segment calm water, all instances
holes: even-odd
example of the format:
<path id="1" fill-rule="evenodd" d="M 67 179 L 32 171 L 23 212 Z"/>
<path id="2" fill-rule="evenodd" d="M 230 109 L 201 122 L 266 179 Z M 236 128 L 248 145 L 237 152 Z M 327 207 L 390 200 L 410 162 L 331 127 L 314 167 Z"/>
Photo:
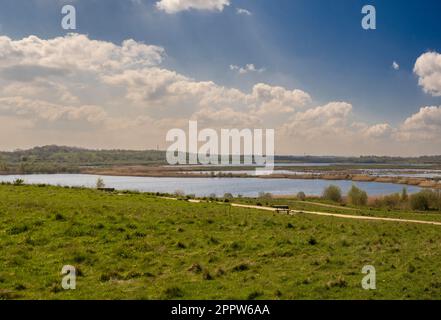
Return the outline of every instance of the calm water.
<path id="1" fill-rule="evenodd" d="M 309 195 L 320 195 L 325 187 L 331 184 L 339 185 L 344 192 L 347 192 L 353 183 L 352 181 L 307 180 L 279 179 L 239 178 L 174 178 L 132 177 L 104 176 L 102 178 L 106 186 L 120 190 L 135 190 L 147 192 L 154 192 L 173 193 L 178 190 L 184 191 L 187 194 L 195 194 L 198 196 L 207 196 L 214 194 L 221 196 L 228 192 L 234 195 L 252 196 L 256 196 L 261 192 L 268 192 L 274 194 L 295 194 L 302 191 Z M 67 186 L 77 186 L 94 187 L 99 176 L 94 175 L 72 174 L 40 174 L 38 175 L 16 175 L 0 176 L 0 181 L 11 182 L 18 178 L 22 179 L 28 184 L 45 184 Z M 364 190 L 370 195 L 379 195 L 388 194 L 401 191 L 404 186 L 395 184 L 370 182 L 357 182 L 356 185 Z M 419 188 L 410 186 L 407 186 L 409 193 L 418 192 Z"/>
<path id="2" fill-rule="evenodd" d="M 415 169 L 410 171 L 409 169 L 362 169 L 357 171 L 361 174 L 366 174 L 378 177 L 396 177 L 431 178 L 441 178 L 441 170 L 433 170 Z M 212 173 L 216 175 L 221 174 L 244 174 L 250 176 L 258 176 L 262 174 L 253 170 L 223 170 L 221 171 L 185 171 L 182 173 L 208 175 L 209 177 Z M 300 175 L 305 175 L 303 174 L 314 175 L 318 175 L 326 172 L 321 171 L 305 171 L 283 170 L 275 170 L 273 174 Z"/>

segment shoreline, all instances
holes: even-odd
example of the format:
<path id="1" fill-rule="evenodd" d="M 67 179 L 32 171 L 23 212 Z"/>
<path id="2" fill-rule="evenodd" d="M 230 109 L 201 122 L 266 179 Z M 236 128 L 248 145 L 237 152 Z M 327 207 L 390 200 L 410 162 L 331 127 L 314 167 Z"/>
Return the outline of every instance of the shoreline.
<path id="1" fill-rule="evenodd" d="M 219 179 L 226 178 L 267 179 L 281 179 L 304 180 L 318 180 L 341 181 L 366 182 L 387 183 L 424 188 L 428 188 L 441 190 L 441 179 L 429 178 L 408 177 L 396 176 L 373 176 L 365 174 L 357 174 L 346 172 L 336 172 L 294 174 L 278 174 L 277 171 L 270 175 L 255 176 L 246 174 L 235 174 L 230 172 L 217 174 L 208 174 L 195 173 L 195 171 L 185 171 L 175 168 L 167 168 L 167 169 L 155 167 L 139 167 L 117 167 L 102 169 L 81 169 L 77 172 L 67 172 L 44 173 L 40 172 L 22 173 L 0 173 L 0 176 L 10 175 L 53 174 L 84 174 L 100 176 L 115 176 L 165 178 L 215 178 Z"/>
<path id="2" fill-rule="evenodd" d="M 246 174 L 235 174 L 230 172 L 218 174 L 209 174 L 193 173 L 196 171 L 185 171 L 175 168 L 170 168 L 159 170 L 156 168 L 150 168 L 146 170 L 138 170 L 139 168 L 130 168 L 93 169 L 79 170 L 83 174 L 90 174 L 106 176 L 122 176 L 145 177 L 154 177 L 158 178 L 162 177 L 181 178 L 248 178 L 271 179 L 313 180 L 319 180 L 365 182 L 389 183 L 412 186 L 424 188 L 441 189 L 441 179 L 412 177 L 392 176 L 375 176 L 364 174 L 356 174 L 348 172 L 334 172 L 294 174 L 279 174 L 276 169 L 273 174 L 269 175 L 254 176 Z"/>

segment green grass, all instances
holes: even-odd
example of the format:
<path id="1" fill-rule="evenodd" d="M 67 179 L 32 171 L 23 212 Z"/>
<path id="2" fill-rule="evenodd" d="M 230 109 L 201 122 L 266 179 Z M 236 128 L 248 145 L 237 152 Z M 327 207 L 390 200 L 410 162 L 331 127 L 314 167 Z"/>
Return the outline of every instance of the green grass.
<path id="1" fill-rule="evenodd" d="M 7 299 L 377 299 L 393 298 L 439 299 L 441 295 L 441 245 L 439 238 L 441 227 L 426 225 L 401 224 L 385 222 L 358 221 L 306 215 L 289 216 L 251 209 L 232 208 L 227 205 L 208 203 L 193 204 L 183 201 L 166 200 L 143 194 L 106 194 L 94 190 L 28 186 L 6 186 L 0 186 L 0 298 Z M 66 291 L 61 288 L 61 268 L 68 264 L 76 267 L 80 274 L 77 280 L 77 289 Z M 363 265 L 375 265 L 377 272 L 377 290 L 365 291 L 361 287 Z"/>
<path id="2" fill-rule="evenodd" d="M 431 211 L 417 211 L 419 212 L 405 210 L 381 208 L 377 208 L 370 206 L 365 206 L 357 207 L 350 205 L 343 205 L 333 202 L 320 199 L 308 199 L 305 201 L 301 201 L 294 199 L 265 199 L 244 198 L 240 199 L 234 199 L 235 203 L 255 205 L 259 204 L 263 206 L 282 205 L 289 205 L 290 209 L 294 210 L 313 211 L 361 216 L 366 216 L 392 218 L 418 220 L 441 222 L 441 212 L 433 210 Z"/>

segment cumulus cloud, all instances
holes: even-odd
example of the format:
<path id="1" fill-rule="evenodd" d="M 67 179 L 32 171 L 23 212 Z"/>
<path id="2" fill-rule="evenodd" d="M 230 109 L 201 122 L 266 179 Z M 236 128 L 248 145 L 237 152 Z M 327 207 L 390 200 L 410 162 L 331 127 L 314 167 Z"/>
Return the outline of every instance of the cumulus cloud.
<path id="1" fill-rule="evenodd" d="M 95 72 L 115 72 L 128 69 L 146 67 L 159 64 L 163 60 L 164 52 L 162 47 L 145 45 L 131 40 L 124 41 L 121 46 L 105 41 L 90 40 L 86 35 L 71 34 L 70 35 L 47 40 L 32 36 L 19 40 L 13 40 L 5 36 L 0 36 L 0 67 L 5 68 L 1 73 L 8 75 L 8 68 L 16 68 L 15 75 L 29 78 L 54 74 L 62 75 L 76 70 Z M 14 72 L 9 72 L 10 76 Z"/>
<path id="2" fill-rule="evenodd" d="M 430 94 L 434 96 L 441 96 L 441 54 L 434 52 L 428 52 L 421 55 L 417 60 L 415 64 L 414 69 L 415 74 L 419 77 L 419 84 L 425 92 Z"/>
<path id="3" fill-rule="evenodd" d="M 33 120 L 37 119 L 41 120 L 45 120 L 49 122 L 54 122 L 60 120 L 84 120 L 93 123 L 97 123 L 106 119 L 107 114 L 100 106 L 84 105 L 76 107 L 66 106 L 62 106 L 50 103 L 46 101 L 32 100 L 21 97 L 8 97 L 6 98 L 0 98 L 0 113 L 8 115 L 16 115 Z"/>
<path id="4" fill-rule="evenodd" d="M 379 139 L 381 138 L 385 138 L 390 136 L 393 130 L 392 126 L 391 126 L 387 123 L 383 123 L 381 124 L 377 124 L 369 127 L 364 130 L 364 135 L 369 138 Z"/>
<path id="5" fill-rule="evenodd" d="M 395 70 L 399 70 L 400 69 L 400 65 L 395 61 L 393 61 L 392 66 L 393 69 Z"/>
<path id="6" fill-rule="evenodd" d="M 156 7 L 160 10 L 164 11 L 169 14 L 173 14 L 182 11 L 187 11 L 192 9 L 196 10 L 217 11 L 223 11 L 224 7 L 229 6 L 231 2 L 228 0 L 161 0 L 156 3 Z"/>
<path id="7" fill-rule="evenodd" d="M 2 57 L 0 64 L 0 116 L 17 117 L 18 121 L 26 119 L 43 127 L 43 122 L 54 124 L 58 122 L 68 121 L 81 123 L 82 129 L 87 122 L 91 127 L 118 130 L 130 128 L 140 131 L 143 123 L 146 131 L 153 127 L 163 131 L 175 126 L 185 125 L 187 119 L 200 117 L 202 121 L 213 124 L 222 122 L 226 126 L 250 126 L 264 123 L 271 123 L 280 114 L 292 114 L 297 110 L 308 105 L 312 100 L 308 93 L 298 89 L 293 90 L 261 83 L 256 84 L 249 92 L 221 86 L 212 81 L 199 81 L 160 66 L 165 56 L 165 52 L 163 48 L 128 40 L 119 45 L 108 42 L 91 40 L 87 36 L 72 34 L 67 36 L 46 40 L 33 36 L 19 40 L 13 40 L 7 37 L 0 37 L 0 53 Z M 141 136 L 132 139 L 142 141 Z M 258 70 L 249 66 L 247 70 Z"/>
<path id="8" fill-rule="evenodd" d="M 441 141 L 441 107 L 425 107 L 395 128 L 386 123 L 370 124 L 355 121 L 354 107 L 346 101 L 336 101 L 317 106 L 310 95 L 303 90 L 272 85 L 267 83 L 256 83 L 249 91 L 220 85 L 213 81 L 200 81 L 166 68 L 161 65 L 166 56 L 164 48 L 129 40 L 116 44 L 109 42 L 92 40 L 84 35 L 73 34 L 46 40 L 33 36 L 16 41 L 4 36 L 0 37 L 0 133 L 12 139 L 3 139 L 0 148 L 12 148 L 53 143 L 99 148 L 146 148 L 158 145 L 166 149 L 165 134 L 171 128 L 186 128 L 189 119 L 201 121 L 201 126 L 216 128 L 276 128 L 278 152 L 342 153 L 357 152 L 367 152 L 366 144 L 372 141 L 370 154 L 380 150 L 388 150 L 398 141 L 429 141 L 424 150 L 435 150 L 431 141 Z M 424 69 L 420 60 L 415 69 L 417 74 L 429 76 L 434 68 Z M 256 73 L 258 68 L 250 65 L 242 68 Z"/>
<path id="9" fill-rule="evenodd" d="M 405 120 L 403 124 L 399 129 L 397 133 L 398 139 L 406 141 L 415 141 L 434 140 L 441 141 L 441 106 L 428 106 L 422 108 L 416 113 L 411 116 Z"/>
<path id="10" fill-rule="evenodd" d="M 265 71 L 265 69 L 263 68 L 256 68 L 254 64 L 247 64 L 243 67 L 242 67 L 235 65 L 230 65 L 230 70 L 235 71 L 242 75 L 249 73 L 253 73 L 253 72 L 257 73 L 261 73 Z"/>
<path id="11" fill-rule="evenodd" d="M 202 125 L 206 125 L 212 127 L 226 127 L 249 128 L 260 128 L 262 125 L 262 119 L 259 117 L 250 113 L 238 111 L 228 107 L 221 109 L 205 108 L 193 114 L 192 119 L 199 121 Z"/>
<path id="12" fill-rule="evenodd" d="M 238 15 L 242 15 L 251 16 L 252 14 L 249 10 L 241 8 L 237 8 L 236 11 L 236 12 Z"/>
<path id="13" fill-rule="evenodd" d="M 349 116 L 351 113 L 353 108 L 351 104 L 344 102 L 331 102 L 325 105 L 313 108 L 306 110 L 307 111 L 297 113 L 290 118 L 287 124 L 284 125 L 283 129 L 287 136 L 300 136 L 307 139 L 312 140 L 322 136 L 341 134 L 345 134 L 348 128 Z"/>

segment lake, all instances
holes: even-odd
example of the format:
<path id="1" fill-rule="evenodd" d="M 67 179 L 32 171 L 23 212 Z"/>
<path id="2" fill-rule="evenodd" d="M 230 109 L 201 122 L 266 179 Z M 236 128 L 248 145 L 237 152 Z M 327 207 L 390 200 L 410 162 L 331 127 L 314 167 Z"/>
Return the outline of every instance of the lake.
<path id="1" fill-rule="evenodd" d="M 301 191 L 305 192 L 308 195 L 320 195 L 324 188 L 332 184 L 339 186 L 345 194 L 349 190 L 353 183 L 365 191 L 370 195 L 381 195 L 401 192 L 404 186 L 390 183 L 362 182 L 321 180 L 287 179 L 234 178 L 203 178 L 145 177 L 102 176 L 106 187 L 113 188 L 120 190 L 135 190 L 145 192 L 150 192 L 173 193 L 178 190 L 185 192 L 187 194 L 194 194 L 198 196 L 208 196 L 215 193 L 218 196 L 222 196 L 226 193 L 230 193 L 236 196 L 240 195 L 252 197 L 257 195 L 261 192 L 265 192 L 280 195 L 296 194 Z M 23 179 L 26 184 L 45 184 L 65 186 L 74 186 L 95 187 L 98 176 L 94 175 L 74 174 L 36 174 L 32 175 L 12 175 L 0 176 L 0 181 L 7 182 L 12 182 L 18 178 Z M 418 192 L 421 188 L 410 186 L 406 186 L 410 193 Z"/>

